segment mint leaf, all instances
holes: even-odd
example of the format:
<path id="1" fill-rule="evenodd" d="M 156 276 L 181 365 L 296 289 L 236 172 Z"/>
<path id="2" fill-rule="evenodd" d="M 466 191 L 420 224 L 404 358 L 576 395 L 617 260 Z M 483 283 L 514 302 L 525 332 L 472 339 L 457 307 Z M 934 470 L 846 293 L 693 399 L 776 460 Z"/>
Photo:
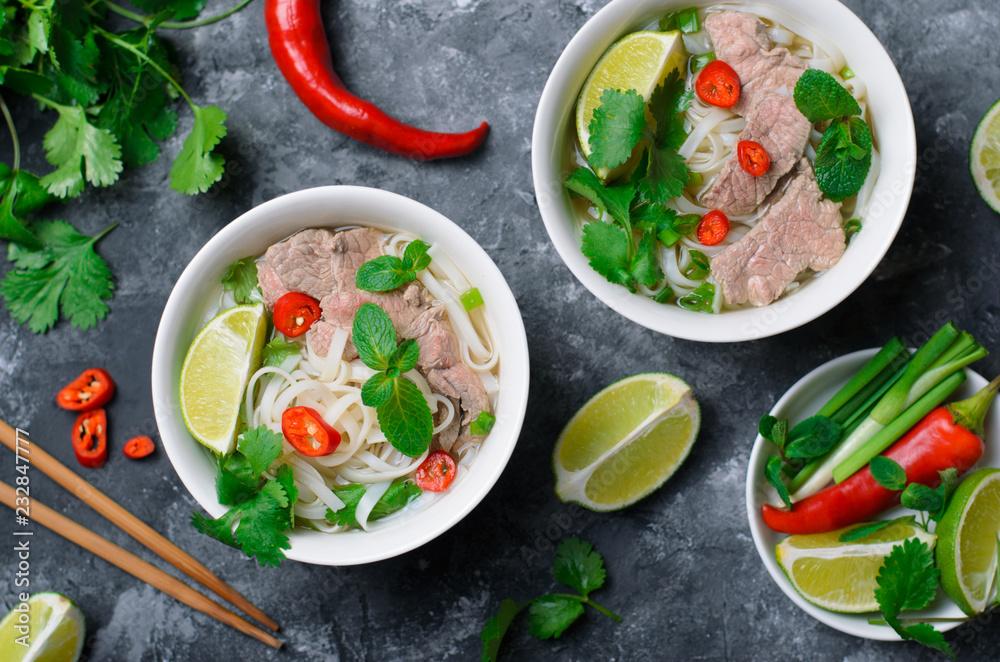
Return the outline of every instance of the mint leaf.
<path id="1" fill-rule="evenodd" d="M 360 358 L 365 365 L 374 370 L 385 370 L 390 364 L 390 360 L 396 351 L 397 335 L 391 319 L 380 306 L 370 303 L 365 303 L 360 306 L 355 315 L 352 330 L 352 338 Z"/>
<path id="2" fill-rule="evenodd" d="M 886 520 L 861 525 L 844 532 L 839 538 L 839 542 L 849 543 L 863 540 L 880 531 L 896 523 L 899 520 Z"/>
<path id="3" fill-rule="evenodd" d="M 405 377 L 398 377 L 393 380 L 394 384 L 391 394 L 377 409 L 379 424 L 388 441 L 400 452 L 410 457 L 417 457 L 426 451 L 430 444 L 433 434 L 433 426 L 432 413 L 422 393 L 414 383 Z"/>
<path id="4" fill-rule="evenodd" d="M 469 431 L 472 436 L 477 436 L 482 437 L 488 435 L 492 429 L 496 420 L 495 416 L 488 412 L 482 411 L 470 424 Z"/>
<path id="5" fill-rule="evenodd" d="M 301 353 L 301 346 L 297 343 L 285 340 L 280 337 L 275 337 L 264 346 L 262 353 L 262 361 L 265 366 L 279 367 L 288 359 Z"/>
<path id="6" fill-rule="evenodd" d="M 914 625 L 903 627 L 900 632 L 904 639 L 911 640 L 938 651 L 953 659 L 956 659 L 956 654 L 941 632 L 931 625 L 927 623 L 919 623 Z"/>
<path id="7" fill-rule="evenodd" d="M 364 405 L 377 408 L 386 403 L 392 395 L 394 389 L 396 385 L 396 379 L 388 376 L 383 372 L 378 372 L 369 378 L 362 387 L 362 401 Z"/>
<path id="8" fill-rule="evenodd" d="M 817 149 L 817 154 L 814 164 L 814 170 L 819 187 L 828 198 L 834 201 L 841 201 L 857 193 L 862 187 L 870 169 L 872 150 L 872 136 L 868 126 L 861 118 L 853 118 L 835 121 L 827 128 Z"/>
<path id="9" fill-rule="evenodd" d="M 906 508 L 918 511 L 925 511 L 931 513 L 935 513 L 943 509 L 944 503 L 944 499 L 942 493 L 935 489 L 919 483 L 910 483 L 905 489 L 900 496 L 901 504 Z"/>
<path id="10" fill-rule="evenodd" d="M 782 460 L 780 456 L 773 456 L 769 458 L 765 467 L 765 478 L 775 489 L 780 497 L 787 507 L 791 508 L 792 504 L 790 494 L 788 488 L 784 483 L 782 470 L 783 464 Z"/>
<path id="11" fill-rule="evenodd" d="M 188 195 L 205 192 L 222 177 L 225 162 L 222 155 L 212 152 L 227 132 L 225 123 L 227 116 L 225 112 L 216 106 L 193 106 L 194 124 L 170 170 L 170 186 L 175 190 Z"/>
<path id="12" fill-rule="evenodd" d="M 765 439 L 772 442 L 780 449 L 784 449 L 787 440 L 788 426 L 787 420 L 783 419 L 779 419 L 771 415 L 765 415 L 760 420 L 758 424 L 758 433 Z"/>
<path id="13" fill-rule="evenodd" d="M 603 557 L 595 550 L 591 544 L 578 538 L 572 537 L 561 542 L 557 549 L 553 567 L 553 573 L 557 581 L 575 590 L 585 597 L 603 586 L 606 578 L 606 574 Z"/>
<path id="14" fill-rule="evenodd" d="M 838 443 L 842 435 L 842 428 L 835 421 L 823 416 L 814 416 L 804 420 L 793 427 L 788 434 L 789 440 L 785 448 L 785 454 L 787 458 L 809 460 L 824 456 Z"/>
<path id="15" fill-rule="evenodd" d="M 41 178 L 40 182 L 52 194 L 61 198 L 74 197 L 83 190 L 85 180 L 95 186 L 108 186 L 116 182 L 122 169 L 120 147 L 112 134 L 91 124 L 82 108 L 51 104 L 58 113 L 58 120 L 45 135 L 43 142 L 47 160 L 57 169 Z"/>
<path id="16" fill-rule="evenodd" d="M 931 518 L 935 521 L 941 521 L 948 508 L 949 502 L 955 490 L 960 483 L 958 471 L 954 468 L 949 468 L 939 472 L 941 482 L 935 491 L 941 496 L 941 506 L 936 510 L 930 512 Z"/>
<path id="17" fill-rule="evenodd" d="M 645 113 L 646 101 L 634 90 L 623 91 L 611 89 L 607 89 L 602 92 L 600 106 L 595 109 L 589 125 L 589 145 L 591 149 L 589 160 L 593 167 L 612 169 L 626 162 L 643 135 L 645 128 Z"/>
<path id="18" fill-rule="evenodd" d="M 587 168 L 579 167 L 568 176 L 564 183 L 566 188 L 590 201 L 597 208 L 607 212 L 614 219 L 620 223 L 627 229 L 630 225 L 630 206 L 635 194 L 635 188 L 630 184 L 609 187 L 605 186 L 595 174 Z"/>
<path id="19" fill-rule="evenodd" d="M 877 483 L 888 490 L 897 491 L 901 491 L 905 489 L 907 480 L 906 472 L 897 462 L 883 455 L 879 455 L 872 459 L 870 463 L 869 468 L 873 477 Z"/>
<path id="20" fill-rule="evenodd" d="M 373 292 L 384 292 L 393 290 L 415 280 L 416 276 L 415 272 L 405 267 L 403 260 L 395 256 L 383 255 L 362 264 L 356 273 L 355 284 L 361 290 Z"/>
<path id="21" fill-rule="evenodd" d="M 497 662 L 501 645 L 504 637 L 510 626 L 517 616 L 525 607 L 508 598 L 501 601 L 497 614 L 488 619 L 482 629 L 480 637 L 482 643 L 481 662 Z"/>
<path id="22" fill-rule="evenodd" d="M 815 123 L 847 116 L 860 115 L 861 109 L 857 102 L 847 89 L 840 85 L 834 77 L 823 71 L 816 69 L 807 69 L 800 77 L 796 84 L 793 95 L 794 100 L 799 110 L 811 123 Z"/>
<path id="23" fill-rule="evenodd" d="M 417 239 L 410 242 L 404 250 L 403 261 L 407 269 L 415 272 L 425 269 L 431 263 L 431 257 L 427 254 L 430 246 L 422 240 Z"/>
<path id="24" fill-rule="evenodd" d="M 390 360 L 390 364 L 391 368 L 395 368 L 399 374 L 405 373 L 415 368 L 419 359 L 419 345 L 414 339 L 406 339 L 398 347 Z"/>
<path id="25" fill-rule="evenodd" d="M 578 599 L 555 595 L 544 595 L 532 601 L 528 609 L 529 619 L 529 630 L 532 635 L 540 639 L 557 638 L 584 613 L 584 607 Z"/>
<path id="26" fill-rule="evenodd" d="M 635 282 L 630 270 L 629 247 L 629 238 L 625 230 L 619 226 L 594 220 L 583 227 L 582 250 L 592 268 L 611 282 L 626 286 L 631 292 L 636 290 Z"/>
<path id="27" fill-rule="evenodd" d="M 228 266 L 221 280 L 224 290 L 231 292 L 237 304 L 250 304 L 256 299 L 251 295 L 258 288 L 257 268 L 256 257 L 247 257 L 236 261 Z"/>

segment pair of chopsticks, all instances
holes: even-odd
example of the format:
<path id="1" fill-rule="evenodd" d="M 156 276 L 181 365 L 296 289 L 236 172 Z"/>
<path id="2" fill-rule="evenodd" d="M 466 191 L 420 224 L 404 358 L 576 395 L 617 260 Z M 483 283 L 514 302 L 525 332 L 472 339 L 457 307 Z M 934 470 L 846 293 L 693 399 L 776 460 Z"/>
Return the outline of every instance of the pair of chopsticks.
<path id="1" fill-rule="evenodd" d="M 37 468 L 104 517 L 179 570 L 273 631 L 279 631 L 278 624 L 237 591 L 219 578 L 206 567 L 43 450 L 35 441 L 31 441 L 19 450 L 16 430 L 0 419 L 0 443 L 29 461 L 31 466 Z M 227 625 L 276 649 L 283 645 L 279 639 L 205 596 L 162 570 L 55 511 L 32 498 L 30 505 L 30 520 L 38 523 L 181 602 Z M 12 509 L 16 509 L 16 494 L 13 486 L 0 482 L 0 502 Z"/>

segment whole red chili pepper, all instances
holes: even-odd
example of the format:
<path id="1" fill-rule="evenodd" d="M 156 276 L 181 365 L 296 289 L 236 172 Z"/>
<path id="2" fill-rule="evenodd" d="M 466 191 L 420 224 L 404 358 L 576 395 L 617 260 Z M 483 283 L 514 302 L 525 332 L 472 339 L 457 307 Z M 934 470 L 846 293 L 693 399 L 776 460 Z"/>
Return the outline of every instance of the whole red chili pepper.
<path id="1" fill-rule="evenodd" d="M 429 160 L 461 156 L 472 152 L 484 142 L 489 130 L 489 123 L 483 122 L 477 129 L 464 133 L 442 133 L 426 131 L 404 123 L 388 115 L 372 103 L 356 96 L 347 90 L 333 68 L 329 45 L 325 35 L 318 0 L 265 0 L 265 18 L 272 55 L 285 78 L 302 101 L 318 119 L 332 128 L 360 141 L 401 155 L 420 160 Z"/>
<path id="2" fill-rule="evenodd" d="M 919 483 L 935 488 L 940 482 L 940 472 L 952 467 L 962 474 L 978 462 L 985 450 L 982 438 L 986 415 L 1000 385 L 1000 376 L 972 398 L 934 409 L 883 454 L 898 463 L 906 472 L 907 483 Z M 841 483 L 827 488 L 794 504 L 790 511 L 765 504 L 761 514 L 768 527 L 775 531 L 791 534 L 806 534 L 827 532 L 869 520 L 899 503 L 901 492 L 887 489 L 876 482 L 868 466 Z"/>
<path id="3" fill-rule="evenodd" d="M 108 457 L 107 434 L 107 417 L 104 409 L 97 409 L 80 414 L 75 422 L 72 434 L 72 445 L 76 458 L 83 467 L 96 468 L 103 466 Z"/>

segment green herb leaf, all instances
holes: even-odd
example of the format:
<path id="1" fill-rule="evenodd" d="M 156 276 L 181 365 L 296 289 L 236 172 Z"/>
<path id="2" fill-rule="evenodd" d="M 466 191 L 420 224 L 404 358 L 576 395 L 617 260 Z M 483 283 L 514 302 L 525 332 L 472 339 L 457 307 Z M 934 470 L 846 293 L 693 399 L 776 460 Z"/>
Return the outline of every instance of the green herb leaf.
<path id="1" fill-rule="evenodd" d="M 383 372 L 378 372 L 369 378 L 362 387 L 362 401 L 364 405 L 371 407 L 379 407 L 387 402 L 392 396 L 393 391 L 396 385 L 395 378 L 391 378 Z"/>
<path id="2" fill-rule="evenodd" d="M 495 416 L 488 412 L 482 411 L 470 424 L 469 431 L 472 436 L 484 437 L 488 435 L 492 429 L 496 421 Z"/>
<path id="3" fill-rule="evenodd" d="M 911 640 L 938 651 L 955 660 L 956 655 L 949 643 L 946 640 L 943 634 L 932 625 L 928 623 L 919 623 L 913 625 L 902 627 L 900 631 L 901 636 L 905 639 Z"/>
<path id="4" fill-rule="evenodd" d="M 930 512 L 931 518 L 935 521 L 940 521 L 947 511 L 949 503 L 954 492 L 960 483 L 958 471 L 954 468 L 949 468 L 939 472 L 941 480 L 939 485 L 936 489 L 941 498 L 941 506 L 935 511 Z"/>
<path id="5" fill-rule="evenodd" d="M 602 93 L 600 106 L 595 109 L 589 125 L 590 136 L 589 143 L 591 150 L 589 161 L 593 167 L 613 169 L 627 161 L 641 138 L 645 129 L 645 99 L 634 90 L 624 91 L 606 88 Z"/>
<path id="6" fill-rule="evenodd" d="M 606 187 L 590 169 L 580 167 L 573 171 L 564 182 L 566 188 L 590 201 L 596 207 L 606 212 L 626 228 L 630 227 L 630 215 L 629 208 L 635 193 L 635 188 L 630 184 L 610 187 Z"/>
<path id="7" fill-rule="evenodd" d="M 355 284 L 361 290 L 373 292 L 384 292 L 394 290 L 415 280 L 417 274 L 405 266 L 403 260 L 395 256 L 383 255 L 362 264 L 356 274 Z"/>
<path id="8" fill-rule="evenodd" d="M 379 305 L 364 302 L 359 308 L 355 316 L 352 329 L 352 338 L 361 360 L 365 365 L 374 370 L 384 370 L 389 367 L 391 359 L 395 353 L 397 347 L 396 332 L 391 319 Z"/>
<path id="9" fill-rule="evenodd" d="M 413 382 L 403 377 L 399 377 L 394 380 L 394 387 L 390 397 L 377 407 L 378 420 L 381 428 L 387 439 L 400 452 L 410 457 L 417 457 L 427 450 L 433 435 L 433 425 L 432 414 L 423 395 Z"/>
<path id="10" fill-rule="evenodd" d="M 544 595 L 532 601 L 528 609 L 529 617 L 529 630 L 534 637 L 541 639 L 557 638 L 584 613 L 584 607 L 578 599 L 557 595 Z"/>
<path id="11" fill-rule="evenodd" d="M 254 476 L 259 478 L 277 459 L 282 454 L 282 437 L 265 426 L 259 426 L 248 430 L 240 434 L 237 440 L 237 451 L 245 457 Z"/>
<path id="12" fill-rule="evenodd" d="M 419 345 L 414 339 L 407 339 L 400 344 L 390 361 L 390 367 L 394 368 L 401 374 L 411 370 L 415 368 L 419 359 Z"/>
<path id="13" fill-rule="evenodd" d="M 896 523 L 898 520 L 884 520 L 860 525 L 845 532 L 839 537 L 839 542 L 849 543 L 863 540 L 876 533 Z"/>
<path id="14" fill-rule="evenodd" d="M 765 478 L 775 489 L 780 497 L 787 507 L 791 508 L 792 504 L 789 491 L 783 480 L 782 460 L 780 456 L 773 456 L 769 458 L 765 467 Z"/>
<path id="15" fill-rule="evenodd" d="M 19 194 L 20 183 L 17 179 L 9 177 L 4 187 L 0 189 L 3 193 L 0 202 L 0 238 L 23 244 L 28 247 L 37 249 L 41 246 L 40 241 L 28 228 L 26 223 L 16 216 L 17 201 Z"/>
<path id="16" fill-rule="evenodd" d="M 681 195 L 687 185 L 689 173 L 685 160 L 673 149 L 669 147 L 658 147 L 649 151 L 646 174 L 639 182 L 638 191 L 641 200 L 650 204 L 664 205 Z"/>
<path id="17" fill-rule="evenodd" d="M 709 282 L 705 282 L 689 293 L 677 299 L 677 304 L 682 308 L 695 312 L 714 313 L 713 303 L 715 296 L 715 286 Z"/>
<path id="18" fill-rule="evenodd" d="M 606 574 L 603 557 L 595 550 L 591 544 L 578 538 L 572 537 L 561 542 L 556 552 L 553 567 L 553 573 L 556 580 L 575 590 L 585 597 L 603 586 L 606 578 Z"/>
<path id="19" fill-rule="evenodd" d="M 702 69 L 709 63 L 717 59 L 715 52 L 709 52 L 691 57 L 691 68 L 692 72 L 698 72 Z"/>
<path id="20" fill-rule="evenodd" d="M 295 523 L 295 518 L 294 505 L 298 497 L 298 489 L 295 484 L 294 475 L 294 471 L 291 466 L 287 464 L 282 464 L 276 473 L 275 481 L 284 489 L 288 502 L 288 506 L 287 510 L 288 514 L 289 527 L 294 529 Z"/>
<path id="21" fill-rule="evenodd" d="M 818 69 L 807 69 L 799 78 L 794 89 L 793 98 L 800 112 L 812 123 L 861 114 L 861 109 L 854 97 L 831 75 Z"/>
<path id="22" fill-rule="evenodd" d="M 233 507 L 221 517 L 214 520 L 196 512 L 192 517 L 192 524 L 198 530 L 227 544 L 241 548 L 245 554 L 256 559 L 261 566 L 277 566 L 284 558 L 283 550 L 291 548 L 286 532 L 290 528 L 289 509 L 292 504 L 282 485 L 278 481 L 270 480 L 251 498 Z"/>
<path id="23" fill-rule="evenodd" d="M 428 253 L 430 246 L 422 240 L 417 239 L 410 242 L 406 247 L 404 251 L 403 261 L 407 269 L 413 272 L 419 271 L 427 268 L 432 260 Z"/>
<path id="24" fill-rule="evenodd" d="M 497 662 L 501 645 L 504 637 L 510 626 L 517 616 L 523 609 L 525 605 L 516 602 L 508 598 L 501 601 L 497 614 L 488 619 L 481 630 L 480 638 L 482 643 L 481 662 Z"/>
<path id="25" fill-rule="evenodd" d="M 857 193 L 862 187 L 870 169 L 872 150 L 872 137 L 868 125 L 860 118 L 853 117 L 848 119 L 835 121 L 827 128 L 818 147 L 814 167 L 817 183 L 825 195 L 833 201 L 841 201 Z"/>
<path id="26" fill-rule="evenodd" d="M 842 428 L 835 422 L 825 416 L 814 416 L 804 420 L 792 428 L 788 434 L 789 440 L 785 449 L 785 456 L 791 458 L 809 460 L 824 456 L 839 442 L 842 434 Z"/>
<path id="27" fill-rule="evenodd" d="M 18 216 L 30 215 L 56 200 L 40 182 L 36 175 L 21 169 L 13 177 L 13 182 L 16 186 L 17 195 L 13 203 L 13 213 Z M 0 191 L 7 191 L 12 183 L 12 170 L 4 163 L 0 162 Z"/>
<path id="28" fill-rule="evenodd" d="M 672 71 L 651 96 L 649 106 L 650 112 L 656 123 L 654 138 L 655 144 L 659 147 L 675 150 L 681 146 L 687 137 L 687 133 L 684 129 L 684 113 L 690 105 L 692 97 L 692 92 L 686 89 L 685 79 L 676 71 Z"/>
<path id="29" fill-rule="evenodd" d="M 943 496 L 938 490 L 919 483 L 910 483 L 905 489 L 900 496 L 901 505 L 909 509 L 919 511 L 926 511 L 930 513 L 935 513 L 939 511 L 943 508 L 944 502 Z"/>
<path id="30" fill-rule="evenodd" d="M 237 304 L 248 304 L 258 300 L 251 295 L 258 287 L 257 269 L 256 258 L 252 257 L 247 257 L 236 261 L 228 266 L 222 278 L 222 285 L 225 290 L 231 292 Z"/>
<path id="31" fill-rule="evenodd" d="M 629 272 L 635 281 L 647 287 L 654 287 L 664 276 L 657 253 L 657 241 L 653 232 L 644 232 L 630 264 Z"/>
<path id="32" fill-rule="evenodd" d="M 787 440 L 788 426 L 787 420 L 783 419 L 779 419 L 770 415 L 765 415 L 760 420 L 758 426 L 758 431 L 761 436 L 774 444 L 780 449 L 784 449 Z"/>
<path id="33" fill-rule="evenodd" d="M 58 120 L 46 134 L 43 141 L 47 161 L 57 168 L 39 181 L 52 194 L 61 198 L 74 197 L 83 190 L 85 180 L 95 186 L 108 186 L 116 182 L 122 169 L 120 147 L 112 134 L 91 124 L 82 108 L 52 104 L 58 113 Z"/>
<path id="34" fill-rule="evenodd" d="M 170 171 L 170 185 L 175 190 L 188 195 L 205 192 L 222 177 L 225 161 L 223 156 L 213 151 L 227 132 L 225 123 L 227 116 L 223 110 L 214 105 L 193 107 L 194 123 Z"/>
<path id="35" fill-rule="evenodd" d="M 888 490 L 897 491 L 901 491 L 906 488 L 907 478 L 905 470 L 896 462 L 890 458 L 881 455 L 874 457 L 870 463 L 869 468 L 873 477 L 877 483 Z"/>
<path id="36" fill-rule="evenodd" d="M 399 511 L 422 493 L 420 488 L 406 478 L 399 478 L 394 481 L 373 508 L 367 521 L 373 522 Z M 366 491 L 367 487 L 361 484 L 350 484 L 345 486 L 337 486 L 333 488 L 334 494 L 344 502 L 345 507 L 337 511 L 327 510 L 324 517 L 332 524 L 356 528 L 360 528 L 356 518 L 356 508 Z"/>
<path id="37" fill-rule="evenodd" d="M 635 292 L 636 286 L 631 271 L 629 237 L 625 230 L 616 225 L 597 221 L 586 223 L 583 229 L 582 250 L 592 268 L 611 282 L 626 286 L 631 291 Z"/>
<path id="38" fill-rule="evenodd" d="M 262 353 L 262 361 L 264 366 L 280 367 L 288 359 L 301 353 L 302 347 L 298 344 L 294 342 L 285 340 L 281 337 L 275 337 L 264 346 Z"/>
<path id="39" fill-rule="evenodd" d="M 108 264 L 93 250 L 96 243 L 115 226 L 111 226 L 93 237 L 83 236 L 65 221 L 48 221 L 35 224 L 36 235 L 43 245 L 38 251 L 19 249 L 17 253 L 17 268 L 9 270 L 0 283 L 0 290 L 12 317 L 36 333 L 43 333 L 54 326 L 60 314 L 78 329 L 89 329 L 106 316 L 109 310 L 106 301 L 112 296 L 113 282 Z"/>

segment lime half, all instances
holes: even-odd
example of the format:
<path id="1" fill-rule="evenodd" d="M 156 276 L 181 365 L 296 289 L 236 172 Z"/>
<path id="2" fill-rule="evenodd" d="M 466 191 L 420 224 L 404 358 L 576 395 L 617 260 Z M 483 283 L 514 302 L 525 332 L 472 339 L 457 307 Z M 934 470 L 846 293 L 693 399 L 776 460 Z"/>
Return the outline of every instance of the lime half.
<path id="1" fill-rule="evenodd" d="M 553 459 L 556 477 L 556 491 L 559 498 L 599 511 L 617 510 L 638 501 L 662 485 L 686 459 L 697 436 L 700 424 L 700 410 L 687 383 L 674 376 L 662 373 L 639 374 L 615 383 L 597 394 L 571 419 L 557 441 Z"/>
<path id="2" fill-rule="evenodd" d="M 17 607 L 7 614 L 0 624 L 0 658 L 6 662 L 75 662 L 79 659 L 85 639 L 85 622 L 81 611 L 68 597 L 55 593 L 41 593 L 31 596 L 27 602 L 27 610 L 22 611 Z"/>
<path id="3" fill-rule="evenodd" d="M 934 545 L 935 537 L 911 521 L 902 520 L 874 533 L 861 541 L 849 543 L 839 542 L 840 535 L 856 526 L 828 533 L 790 536 L 777 545 L 776 552 L 777 561 L 797 591 L 808 601 L 826 610 L 843 613 L 864 613 L 878 611 L 879 607 L 874 596 L 879 571 L 886 557 L 898 543 L 911 538 L 918 538 L 930 546 Z"/>
<path id="4" fill-rule="evenodd" d="M 224 454 L 231 452 L 234 445 L 243 395 L 249 379 L 260 363 L 261 350 L 266 336 L 267 322 L 263 304 L 234 306 L 224 311 L 210 321 L 198 334 L 189 349 L 182 368 L 180 383 L 180 399 L 183 418 L 187 427 L 196 440 L 217 453 Z"/>
<path id="5" fill-rule="evenodd" d="M 635 90 L 648 102 L 652 94 L 672 70 L 683 74 L 686 64 L 686 52 L 679 32 L 637 31 L 626 36 L 611 46 L 598 62 L 584 84 L 577 102 L 575 122 L 581 151 L 588 159 L 590 155 L 590 138 L 589 125 L 595 111 L 600 105 L 601 96 L 605 90 L 612 89 L 624 91 Z M 627 163 L 612 171 L 598 168 L 597 173 L 602 179 L 614 179 L 633 164 Z"/>
<path id="6" fill-rule="evenodd" d="M 1000 213 L 1000 100 L 997 100 L 980 121 L 973 138 L 970 153 L 970 170 L 976 186 L 986 203 L 995 211 Z"/>
<path id="7" fill-rule="evenodd" d="M 937 551 L 937 562 L 942 574 L 942 585 L 948 595 L 969 615 L 981 613 L 987 606 L 995 589 L 998 559 L 998 538 L 1000 534 L 1000 469 L 986 468 L 970 474 L 955 492 L 945 514 L 936 530 L 940 541 Z"/>

